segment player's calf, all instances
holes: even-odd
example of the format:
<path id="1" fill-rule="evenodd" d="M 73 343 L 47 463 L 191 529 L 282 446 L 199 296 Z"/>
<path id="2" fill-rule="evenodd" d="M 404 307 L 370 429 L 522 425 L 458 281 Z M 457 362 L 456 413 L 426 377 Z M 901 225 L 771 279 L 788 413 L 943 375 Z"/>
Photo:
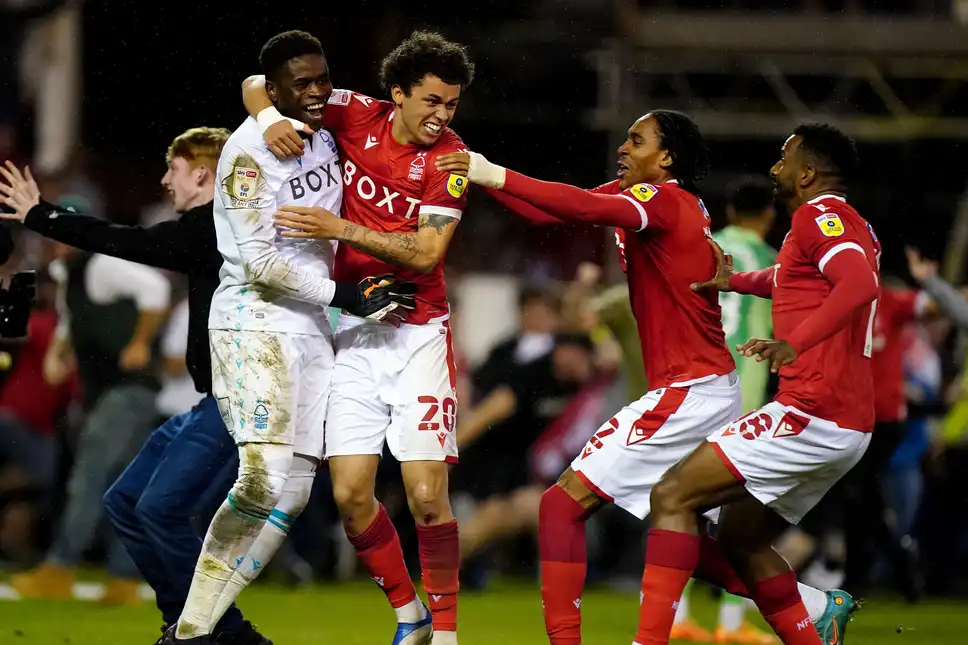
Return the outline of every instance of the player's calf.
<path id="1" fill-rule="evenodd" d="M 585 525 L 588 518 L 605 503 L 581 481 L 570 467 L 564 473 L 556 484 L 543 492 L 539 505 L 538 530 L 539 553 L 541 566 L 542 601 L 547 634 L 552 645 L 581 645 L 581 600 L 587 568 L 586 536 Z"/>
<path id="2" fill-rule="evenodd" d="M 178 622 L 176 634 L 178 640 L 196 637 L 210 633 L 211 619 L 221 594 L 260 532 L 271 512 L 282 496 L 293 459 L 292 447 L 285 445 L 248 443 L 240 446 L 240 465 L 238 478 L 209 526 L 183 612 Z"/>
<path id="3" fill-rule="evenodd" d="M 411 512 L 416 522 L 423 584 L 428 596 L 430 610 L 433 616 L 434 644 L 456 643 L 457 616 L 458 574 L 460 566 L 460 548 L 458 526 L 451 509 L 448 491 L 448 465 L 442 461 L 411 461 L 402 463 L 401 470 Z"/>
<path id="4" fill-rule="evenodd" d="M 230 580 L 221 593 L 210 620 L 210 628 L 213 630 L 224 614 L 244 589 L 257 578 L 282 546 L 293 524 L 307 505 L 311 493 L 317 462 L 315 458 L 300 455 L 296 455 L 279 501 L 271 511 L 257 538 L 248 551 L 244 559 L 237 567 Z"/>

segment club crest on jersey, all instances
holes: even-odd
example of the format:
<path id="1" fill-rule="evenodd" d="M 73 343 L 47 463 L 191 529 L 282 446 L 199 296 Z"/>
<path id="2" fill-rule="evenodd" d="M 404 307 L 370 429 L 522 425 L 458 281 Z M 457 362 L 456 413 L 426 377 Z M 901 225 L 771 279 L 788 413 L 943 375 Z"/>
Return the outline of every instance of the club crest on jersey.
<path id="1" fill-rule="evenodd" d="M 653 198 L 658 192 L 657 188 L 653 185 L 644 183 L 634 185 L 630 190 L 631 194 L 637 199 L 642 202 L 647 202 Z"/>
<path id="2" fill-rule="evenodd" d="M 814 218 L 823 235 L 827 237 L 840 237 L 844 232 L 844 228 L 839 216 L 832 214 L 824 214 Z"/>
<path id="3" fill-rule="evenodd" d="M 408 180 L 415 181 L 420 181 L 423 177 L 424 169 L 426 161 L 425 156 L 426 152 L 420 152 L 411 162 L 408 175 Z"/>
<path id="4" fill-rule="evenodd" d="M 447 188 L 448 193 L 455 198 L 460 198 L 463 194 L 467 185 L 467 178 L 462 176 L 451 173 L 448 179 Z"/>

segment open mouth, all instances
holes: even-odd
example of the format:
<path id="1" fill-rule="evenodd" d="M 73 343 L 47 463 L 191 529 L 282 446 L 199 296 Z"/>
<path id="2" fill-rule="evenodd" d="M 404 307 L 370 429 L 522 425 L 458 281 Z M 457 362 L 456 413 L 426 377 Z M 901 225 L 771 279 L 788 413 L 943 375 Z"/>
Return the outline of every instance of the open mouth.
<path id="1" fill-rule="evenodd" d="M 318 102 L 307 105 L 303 107 L 303 111 L 311 117 L 315 119 L 321 119 L 325 108 L 325 102 Z"/>
<path id="2" fill-rule="evenodd" d="M 443 125 L 431 122 L 426 122 L 422 125 L 425 132 L 435 137 L 439 135 L 442 131 L 444 126 Z"/>
<path id="3" fill-rule="evenodd" d="M 618 178 L 624 177 L 628 173 L 629 169 L 627 165 L 622 162 L 618 162 L 618 170 L 616 174 Z"/>

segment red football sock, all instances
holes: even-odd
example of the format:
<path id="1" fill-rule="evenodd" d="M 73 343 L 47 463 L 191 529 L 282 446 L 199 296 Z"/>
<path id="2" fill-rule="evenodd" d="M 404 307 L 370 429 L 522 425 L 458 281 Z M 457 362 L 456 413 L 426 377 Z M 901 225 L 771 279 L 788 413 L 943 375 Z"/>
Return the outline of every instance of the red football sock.
<path id="1" fill-rule="evenodd" d="M 459 584 L 458 577 L 460 558 L 458 524 L 455 520 L 445 524 L 430 526 L 417 526 L 419 553 L 424 588 L 428 595 L 434 630 L 455 632 L 457 627 L 457 613 Z"/>
<path id="2" fill-rule="evenodd" d="M 726 558 L 716 540 L 708 535 L 701 538 L 699 560 L 694 574 L 695 578 L 705 581 L 717 586 L 734 595 L 749 598 L 750 595 L 745 585 Z"/>
<path id="3" fill-rule="evenodd" d="M 642 580 L 642 595 L 639 624 L 634 643 L 641 645 L 668 645 L 679 600 L 698 563 L 700 547 L 700 539 L 698 535 L 658 529 L 650 529 L 646 553 L 646 564 Z"/>
<path id="4" fill-rule="evenodd" d="M 822 645 L 820 638 L 800 597 L 795 574 L 791 571 L 784 574 L 755 582 L 752 597 L 760 611 L 779 637 L 783 645 Z"/>
<path id="5" fill-rule="evenodd" d="M 361 533 L 354 535 L 347 534 L 358 556 L 375 582 L 383 589 L 392 607 L 397 608 L 405 606 L 416 598 L 416 591 L 406 566 L 398 534 L 382 504 L 376 518 L 370 526 Z"/>
<path id="6" fill-rule="evenodd" d="M 581 598 L 585 581 L 587 562 L 585 524 L 589 513 L 563 489 L 556 485 L 550 487 L 542 496 L 539 509 L 539 551 L 542 583 L 541 594 L 547 634 L 552 645 L 581 645 Z"/>

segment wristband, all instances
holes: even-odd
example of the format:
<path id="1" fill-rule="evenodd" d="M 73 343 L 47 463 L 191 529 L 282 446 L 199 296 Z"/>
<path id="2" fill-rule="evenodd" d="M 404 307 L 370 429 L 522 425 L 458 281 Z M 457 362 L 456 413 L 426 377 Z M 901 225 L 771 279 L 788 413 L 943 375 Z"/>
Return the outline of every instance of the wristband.
<path id="1" fill-rule="evenodd" d="M 260 128 L 263 133 L 271 126 L 278 122 L 283 120 L 286 118 L 279 112 L 275 106 L 271 106 L 260 111 L 256 118 L 257 123 L 259 124 Z"/>

